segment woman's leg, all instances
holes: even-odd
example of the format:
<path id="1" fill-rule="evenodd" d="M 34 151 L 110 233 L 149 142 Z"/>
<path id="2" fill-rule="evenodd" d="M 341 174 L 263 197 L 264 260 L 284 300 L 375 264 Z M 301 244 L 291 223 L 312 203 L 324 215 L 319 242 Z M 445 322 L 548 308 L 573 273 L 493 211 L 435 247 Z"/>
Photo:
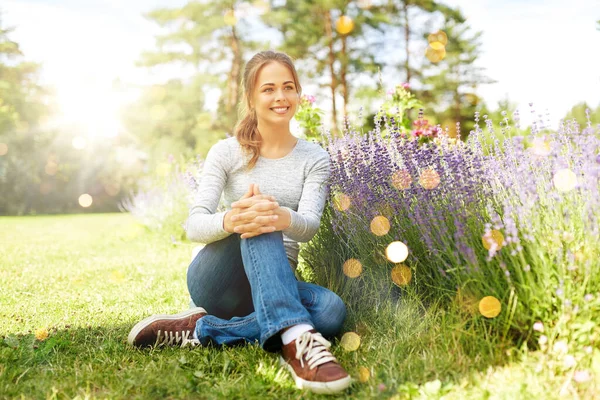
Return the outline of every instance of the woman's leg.
<path id="1" fill-rule="evenodd" d="M 325 337 L 332 337 L 340 332 L 346 315 L 346 308 L 341 298 L 332 291 L 314 284 L 303 282 L 297 282 L 301 302 L 310 315 L 313 327 Z M 208 315 L 198 321 L 196 332 L 199 339 L 204 345 L 211 341 L 221 345 L 231 345 L 242 342 L 253 343 L 260 340 L 261 331 L 256 318 L 256 312 L 244 317 L 235 317 L 229 320 L 219 318 L 214 316 Z"/>
<path id="2" fill-rule="evenodd" d="M 251 288 L 244 270 L 240 246 L 240 235 L 235 233 L 219 241 L 208 244 L 200 250 L 188 268 L 187 275 L 187 284 L 190 295 L 195 305 L 205 308 L 209 314 L 224 319 L 230 319 L 236 316 L 245 316 L 255 311 L 252 302 Z"/>
<path id="3" fill-rule="evenodd" d="M 261 331 L 253 305 L 252 295 L 242 260 L 242 243 L 248 239 L 241 240 L 239 234 L 232 234 L 227 238 L 207 245 L 198 254 L 188 269 L 188 287 L 194 303 L 205 308 L 209 314 L 198 322 L 197 335 L 203 343 L 212 340 L 219 344 L 231 344 L 243 341 L 253 342 L 261 339 Z M 289 287 L 297 287 L 297 295 L 303 308 L 309 313 L 310 324 L 325 336 L 332 336 L 339 332 L 345 316 L 345 307 L 341 299 L 335 293 L 316 285 L 296 280 L 285 254 L 281 232 L 275 233 L 264 234 L 254 238 L 265 237 L 253 249 L 259 257 L 261 266 L 272 259 L 261 255 L 266 254 L 279 255 L 279 261 L 283 252 L 283 277 L 293 279 L 293 286 L 290 281 Z M 272 287 L 275 282 L 266 274 L 268 286 Z M 277 277 L 279 269 L 275 267 L 273 277 Z M 250 253 L 246 258 L 254 258 Z M 273 252 L 270 247 L 277 248 Z"/>

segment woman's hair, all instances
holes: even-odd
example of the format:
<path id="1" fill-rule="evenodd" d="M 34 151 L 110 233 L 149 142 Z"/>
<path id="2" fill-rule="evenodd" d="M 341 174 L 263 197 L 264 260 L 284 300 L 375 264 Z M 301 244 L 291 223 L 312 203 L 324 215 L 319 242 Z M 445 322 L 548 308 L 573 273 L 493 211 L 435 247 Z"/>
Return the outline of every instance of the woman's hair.
<path id="1" fill-rule="evenodd" d="M 260 153 L 261 138 L 256 126 L 258 122 L 255 109 L 252 109 L 250 104 L 256 84 L 257 77 L 262 67 L 273 62 L 278 62 L 288 68 L 292 74 L 298 95 L 301 96 L 302 90 L 295 67 L 291 58 L 285 53 L 268 50 L 257 53 L 248 61 L 245 67 L 242 84 L 244 100 L 240 101 L 239 108 L 240 118 L 235 128 L 235 135 L 243 150 L 248 154 L 253 154 L 247 166 L 248 170 L 252 169 L 258 160 Z"/>

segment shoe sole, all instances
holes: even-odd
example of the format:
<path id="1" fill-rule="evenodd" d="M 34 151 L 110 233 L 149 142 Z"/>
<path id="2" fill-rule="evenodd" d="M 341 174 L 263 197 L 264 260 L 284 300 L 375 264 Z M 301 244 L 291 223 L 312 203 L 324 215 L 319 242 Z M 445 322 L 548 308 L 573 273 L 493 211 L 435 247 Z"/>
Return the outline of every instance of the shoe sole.
<path id="1" fill-rule="evenodd" d="M 297 388 L 302 389 L 308 389 L 313 392 L 319 394 L 333 394 L 341 392 L 350 386 L 352 382 L 352 379 L 350 375 L 344 378 L 335 381 L 325 382 L 314 382 L 305 380 L 297 376 L 293 368 L 280 355 L 280 364 L 286 367 L 291 374 L 295 382 Z"/>
<path id="2" fill-rule="evenodd" d="M 135 346 L 134 341 L 138 334 L 146 327 L 152 323 L 160 319 L 173 320 L 179 319 L 191 316 L 202 313 L 206 314 L 206 310 L 201 307 L 195 307 L 195 308 L 187 310 L 178 314 L 159 314 L 151 316 L 139 322 L 133 327 L 128 336 L 128 343 L 133 346 Z"/>

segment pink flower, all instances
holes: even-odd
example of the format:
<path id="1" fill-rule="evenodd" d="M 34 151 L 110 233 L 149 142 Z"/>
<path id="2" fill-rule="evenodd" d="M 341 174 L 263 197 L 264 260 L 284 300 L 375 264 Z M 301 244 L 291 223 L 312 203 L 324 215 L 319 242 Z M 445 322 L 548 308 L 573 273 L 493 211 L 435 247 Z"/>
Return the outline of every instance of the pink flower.
<path id="1" fill-rule="evenodd" d="M 394 95 L 395 93 L 395 89 L 389 89 L 387 92 L 388 95 Z"/>
<path id="2" fill-rule="evenodd" d="M 304 95 L 303 98 L 305 100 L 311 104 L 313 104 L 316 100 L 316 98 L 314 96 L 310 95 Z"/>
<path id="3" fill-rule="evenodd" d="M 401 85 L 403 88 L 408 90 L 409 88 L 410 90 L 410 84 L 406 82 L 404 83 L 401 84 Z"/>

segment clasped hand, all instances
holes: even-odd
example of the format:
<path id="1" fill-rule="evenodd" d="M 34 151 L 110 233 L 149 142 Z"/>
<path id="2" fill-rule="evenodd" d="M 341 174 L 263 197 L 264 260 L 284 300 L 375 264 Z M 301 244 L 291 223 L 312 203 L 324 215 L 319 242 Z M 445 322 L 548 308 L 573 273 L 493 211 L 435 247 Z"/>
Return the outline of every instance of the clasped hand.
<path id="1" fill-rule="evenodd" d="M 232 209 L 229 227 L 236 233 L 240 233 L 242 239 L 253 237 L 261 234 L 275 231 L 276 227 L 274 225 L 279 216 L 274 214 L 279 209 L 279 205 L 276 201 L 275 197 L 262 194 L 256 184 L 250 184 L 249 189 L 239 200 L 231 204 Z"/>

